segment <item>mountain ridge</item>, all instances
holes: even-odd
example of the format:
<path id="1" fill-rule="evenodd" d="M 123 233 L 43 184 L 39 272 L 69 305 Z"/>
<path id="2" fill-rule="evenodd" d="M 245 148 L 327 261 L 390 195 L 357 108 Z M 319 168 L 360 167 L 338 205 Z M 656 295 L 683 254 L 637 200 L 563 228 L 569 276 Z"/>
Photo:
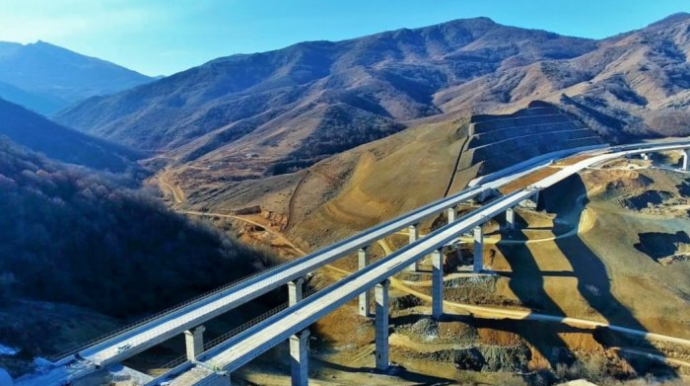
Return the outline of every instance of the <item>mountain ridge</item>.
<path id="1" fill-rule="evenodd" d="M 5 136 L 14 142 L 61 162 L 85 166 L 96 169 L 122 172 L 128 169 L 140 169 L 134 162 L 138 159 L 143 157 L 143 153 L 103 139 L 93 137 L 57 124 L 40 115 L 30 111 L 23 107 L 4 100 L 0 97 L 0 137 Z"/>
<path id="2" fill-rule="evenodd" d="M 114 93 L 149 82 L 155 79 L 105 60 L 80 54 L 71 50 L 39 40 L 39 41 L 25 45 L 11 42 L 0 42 L 0 81 L 10 85 L 37 97 L 51 97 L 53 104 L 35 103 L 31 100 L 14 98 L 15 94 L 4 92 L 0 97 L 19 103 L 42 114 L 50 114 L 93 95 L 102 95 Z"/>
<path id="3" fill-rule="evenodd" d="M 228 164 L 249 154 L 258 154 L 236 178 L 257 178 L 285 165 L 309 165 L 345 149 L 333 145 L 328 136 L 337 130 L 339 138 L 351 138 L 350 148 L 405 129 L 406 121 L 444 113 L 433 102 L 433 95 L 451 84 L 463 83 L 478 76 L 536 61 L 543 57 L 556 59 L 577 57 L 595 48 L 596 43 L 586 39 L 562 37 L 554 33 L 503 26 L 485 18 L 456 21 L 413 30 L 405 29 L 337 42 L 306 42 L 264 53 L 235 55 L 216 59 L 156 82 L 111 96 L 94 98 L 57 114 L 57 121 L 87 132 L 144 149 L 170 151 L 177 160 L 216 160 L 222 164 Z"/>

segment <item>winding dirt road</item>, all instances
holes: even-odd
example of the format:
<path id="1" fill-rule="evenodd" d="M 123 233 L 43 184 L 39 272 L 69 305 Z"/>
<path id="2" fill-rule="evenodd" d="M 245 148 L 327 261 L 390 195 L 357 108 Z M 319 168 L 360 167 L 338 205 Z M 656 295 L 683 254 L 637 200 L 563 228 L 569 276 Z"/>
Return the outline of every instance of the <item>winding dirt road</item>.
<path id="1" fill-rule="evenodd" d="M 169 180 L 169 176 L 170 170 L 166 169 L 156 177 L 156 178 L 160 185 L 170 192 L 174 198 L 175 204 L 181 204 L 186 200 L 185 195 L 181 188 L 173 183 Z"/>

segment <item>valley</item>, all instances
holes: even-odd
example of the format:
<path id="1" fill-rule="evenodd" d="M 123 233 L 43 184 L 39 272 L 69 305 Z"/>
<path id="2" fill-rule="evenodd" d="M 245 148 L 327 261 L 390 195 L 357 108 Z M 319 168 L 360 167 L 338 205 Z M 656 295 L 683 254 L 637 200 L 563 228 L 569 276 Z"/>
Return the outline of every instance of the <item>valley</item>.
<path id="1" fill-rule="evenodd" d="M 677 13 L 644 27 L 604 38 L 584 38 L 502 24 L 486 17 L 465 18 L 414 29 L 403 28 L 339 41 L 308 41 L 269 51 L 220 57 L 165 77 L 152 77 L 44 42 L 25 44 L 0 42 L 0 211 L 0 386 L 379 385 L 462 385 L 571 386 L 587 381 L 599 386 L 679 386 L 690 382 L 690 72 L 690 13 Z"/>

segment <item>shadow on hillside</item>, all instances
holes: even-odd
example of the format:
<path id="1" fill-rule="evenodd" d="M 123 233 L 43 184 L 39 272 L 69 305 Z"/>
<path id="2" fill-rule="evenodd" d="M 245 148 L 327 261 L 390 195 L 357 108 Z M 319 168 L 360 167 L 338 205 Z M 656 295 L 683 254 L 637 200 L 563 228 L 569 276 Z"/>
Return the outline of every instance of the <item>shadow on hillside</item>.
<path id="1" fill-rule="evenodd" d="M 566 317 L 564 312 L 545 291 L 544 284 L 545 272 L 541 271 L 527 244 L 523 243 L 511 244 L 503 244 L 499 242 L 496 246 L 511 267 L 512 274 L 509 284 L 510 289 L 525 306 L 533 310 L 558 317 Z M 574 360 L 574 356 L 563 339 L 559 335 L 555 329 L 538 329 L 539 334 L 520 334 L 522 338 L 529 342 L 550 364 L 554 370 L 559 363 L 571 364 Z M 526 234 L 518 229 L 510 232 L 510 240 L 528 240 Z M 516 223 L 523 227 L 526 222 L 515 212 Z"/>
<path id="2" fill-rule="evenodd" d="M 576 235 L 571 237 L 557 238 L 555 242 L 560 251 L 568 260 L 578 281 L 577 287 L 580 294 L 587 302 L 595 310 L 611 324 L 642 331 L 646 331 L 645 327 L 636 319 L 632 312 L 613 295 L 609 277 L 605 266 L 601 260 L 583 241 L 580 236 Z M 580 176 L 573 176 L 543 194 L 544 207 L 548 212 L 556 214 L 556 221 L 569 215 L 568 220 L 575 224 L 579 224 L 583 211 L 578 208 L 577 201 L 580 197 L 583 208 L 588 202 L 586 188 Z M 677 375 L 674 369 L 666 365 L 654 362 L 629 360 L 629 363 L 638 374 L 642 375 L 650 372 Z M 641 349 L 651 354 L 664 355 L 646 340 L 638 339 L 635 344 L 636 348 Z M 607 338 L 599 342 L 606 346 L 610 346 L 621 343 L 612 342 Z M 618 334 L 597 334 L 598 340 L 607 335 L 613 336 Z"/>
<path id="3" fill-rule="evenodd" d="M 422 386 L 427 385 L 445 385 L 454 384 L 454 380 L 450 379 L 413 372 L 399 365 L 392 365 L 385 374 L 396 376 L 408 382 L 412 382 L 416 385 Z M 309 359 L 316 364 L 317 362 L 319 367 L 327 368 L 343 372 L 352 373 L 380 373 L 380 371 L 374 368 L 363 367 L 353 367 L 344 365 L 321 359 L 313 358 Z"/>

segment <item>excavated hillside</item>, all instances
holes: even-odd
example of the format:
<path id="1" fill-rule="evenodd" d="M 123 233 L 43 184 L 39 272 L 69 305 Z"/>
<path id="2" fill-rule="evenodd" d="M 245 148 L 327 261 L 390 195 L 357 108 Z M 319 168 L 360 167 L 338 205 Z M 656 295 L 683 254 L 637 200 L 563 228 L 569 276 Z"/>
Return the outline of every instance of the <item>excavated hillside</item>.
<path id="1" fill-rule="evenodd" d="M 167 170 L 158 178 L 181 189 L 185 201 L 177 204 L 183 209 L 225 214 L 238 213 L 249 215 L 275 229 L 286 232 L 292 240 L 306 249 L 325 245 L 463 189 L 473 179 L 539 155 L 567 149 L 602 144 L 602 139 L 570 115 L 550 104 L 535 102 L 528 107 L 509 115 L 480 115 L 467 119 L 421 125 L 329 158 L 305 170 L 262 179 L 237 181 L 228 180 L 222 166 L 202 170 L 186 166 Z"/>
<path id="2" fill-rule="evenodd" d="M 488 174 L 540 155 L 562 150 L 603 144 L 601 137 L 582 123 L 563 111 L 550 104 L 536 101 L 532 103 L 526 108 L 509 115 L 476 115 L 472 117 L 470 128 L 470 135 L 466 151 L 463 155 L 464 163 L 481 164 L 481 174 Z"/>

